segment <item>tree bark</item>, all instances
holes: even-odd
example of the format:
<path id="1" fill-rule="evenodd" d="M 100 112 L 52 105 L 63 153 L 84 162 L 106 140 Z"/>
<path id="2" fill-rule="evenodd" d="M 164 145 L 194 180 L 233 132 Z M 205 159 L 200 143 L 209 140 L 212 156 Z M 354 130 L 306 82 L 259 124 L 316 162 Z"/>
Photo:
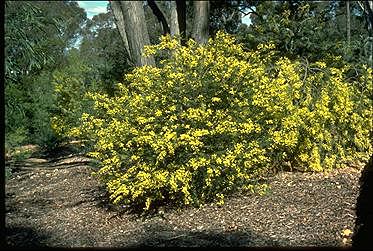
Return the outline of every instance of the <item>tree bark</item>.
<path id="1" fill-rule="evenodd" d="M 370 54 L 369 59 L 372 70 L 373 68 L 373 1 L 369 1 L 367 0 L 365 1 L 359 1 L 357 2 L 363 11 L 364 11 L 368 25 L 368 34 L 367 43 L 370 43 Z"/>
<path id="2" fill-rule="evenodd" d="M 164 15 L 155 2 L 155 0 L 147 0 L 148 3 L 150 8 L 152 9 L 153 14 L 157 17 L 158 21 L 162 24 L 163 31 L 163 35 L 169 34 L 170 33 L 170 29 L 168 24 Z"/>
<path id="3" fill-rule="evenodd" d="M 144 46 L 150 44 L 149 35 L 147 29 L 142 1 L 121 1 L 119 2 L 111 1 L 112 6 L 114 14 L 116 18 L 116 23 L 122 37 L 123 41 L 128 49 L 131 61 L 136 66 L 141 66 L 148 65 L 155 66 L 154 56 L 145 57 L 143 56 Z M 122 23 L 121 15 L 124 18 Z"/>
<path id="4" fill-rule="evenodd" d="M 181 40 L 182 45 L 185 45 L 186 43 L 186 4 L 185 0 L 176 0 L 177 20 L 178 18 L 179 31 L 182 38 L 182 42 Z"/>
<path id="5" fill-rule="evenodd" d="M 136 66 L 150 65 L 155 66 L 154 56 L 143 57 L 143 51 L 144 45 L 150 44 L 142 1 L 110 1 L 119 31 L 130 57 L 131 61 Z M 186 37 L 186 1 L 184 0 L 171 1 L 172 6 L 171 11 L 172 11 L 170 25 L 171 23 L 171 30 L 168 25 L 166 18 L 160 9 L 159 9 L 154 0 L 148 0 L 149 5 L 154 13 L 162 24 L 164 33 L 170 33 L 172 28 L 172 35 L 180 34 L 182 39 L 181 44 L 185 45 Z M 208 25 L 210 4 L 209 6 L 209 1 L 196 1 L 194 4 L 194 17 L 192 31 L 192 36 L 198 44 L 207 44 L 209 35 Z"/>
<path id="6" fill-rule="evenodd" d="M 372 32 L 373 26 L 373 1 L 368 1 L 366 0 L 365 2 L 368 15 L 368 17 L 370 25 L 371 32 Z"/>
<path id="7" fill-rule="evenodd" d="M 346 12 L 347 18 L 347 22 L 346 26 L 348 27 L 346 27 L 347 33 L 347 44 L 348 48 L 350 48 L 351 34 L 351 27 L 350 10 L 350 4 L 349 0 L 347 0 L 346 4 L 347 14 Z"/>
<path id="8" fill-rule="evenodd" d="M 185 46 L 186 45 L 187 35 L 187 31 L 186 26 L 187 22 L 186 1 L 184 0 L 176 0 L 177 19 L 178 19 L 179 30 L 181 37 L 181 44 Z"/>
<path id="9" fill-rule="evenodd" d="M 115 22 L 125 46 L 127 52 L 130 58 L 129 62 L 130 60 L 131 62 L 131 57 L 129 47 L 127 36 L 125 30 L 123 14 L 121 7 L 120 2 L 116 1 L 110 1 L 110 2 L 113 12 L 115 18 Z"/>
<path id="10" fill-rule="evenodd" d="M 370 60 L 371 67 L 373 70 L 373 1 L 365 1 L 366 3 L 368 15 L 369 21 L 370 24 L 368 28 L 370 35 L 369 34 L 371 42 L 370 46 L 370 56 L 369 60 Z"/>
<path id="11" fill-rule="evenodd" d="M 178 35 L 180 35 L 180 31 L 178 19 L 177 6 L 176 1 L 171 1 L 171 10 L 170 27 L 170 32 L 171 36 Z"/>
<path id="12" fill-rule="evenodd" d="M 121 1 L 122 12 L 124 17 L 125 31 L 128 37 L 128 42 L 132 60 L 136 66 L 141 66 L 148 65 L 155 66 L 155 61 L 153 56 L 145 57 L 143 55 L 144 46 L 150 44 L 149 34 L 148 34 L 145 20 L 145 16 L 142 1 Z"/>
<path id="13" fill-rule="evenodd" d="M 372 70 L 373 68 L 373 1 L 368 1 L 366 0 L 365 2 L 366 8 L 366 12 L 368 19 L 368 24 L 369 22 L 368 29 L 370 40 L 370 55 L 369 59 L 371 66 Z"/>
<path id="14" fill-rule="evenodd" d="M 195 13 L 193 27 L 192 32 L 192 36 L 195 41 L 200 44 L 207 44 L 208 40 L 209 32 L 208 28 L 209 12 L 209 1 L 195 1 L 194 4 L 194 11 Z"/>

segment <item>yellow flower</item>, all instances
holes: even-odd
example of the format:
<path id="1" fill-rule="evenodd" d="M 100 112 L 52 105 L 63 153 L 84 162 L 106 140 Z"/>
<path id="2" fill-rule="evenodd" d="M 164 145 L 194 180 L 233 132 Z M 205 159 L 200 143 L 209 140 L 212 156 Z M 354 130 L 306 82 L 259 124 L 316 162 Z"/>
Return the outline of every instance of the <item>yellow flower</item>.
<path id="1" fill-rule="evenodd" d="M 164 60 L 161 67 L 137 67 L 124 77 L 127 84 L 118 84 L 120 95 L 113 97 L 92 92 L 86 96 L 96 102 L 94 109 L 96 113 L 83 114 L 81 122 L 76 128 L 69 128 L 67 117 L 57 116 L 51 121 L 54 129 L 68 132 L 72 135 L 84 135 L 96 142 L 92 155 L 103 164 L 97 173 L 103 177 L 113 200 L 127 204 L 142 202 L 146 210 L 164 196 L 163 191 L 173 199 L 177 198 L 183 203 L 204 203 L 212 198 L 222 204 L 225 192 L 251 179 L 274 160 L 270 157 L 283 160 L 290 156 L 294 156 L 295 161 L 317 171 L 339 167 L 340 162 L 352 157 L 365 158 L 363 154 L 372 154 L 373 148 L 369 140 L 369 130 L 373 124 L 368 118 L 372 117 L 371 102 L 358 88 L 362 87 L 367 94 L 373 90 L 363 84 L 372 82 L 371 70 L 366 67 L 362 76 L 356 80 L 346 80 L 344 75 L 348 67 L 331 69 L 328 63 L 322 61 L 312 64 L 324 71 L 306 71 L 300 63 L 284 57 L 272 63 L 275 53 L 274 44 L 262 44 L 256 51 L 244 51 L 243 46 L 235 42 L 235 37 L 218 31 L 215 39 L 209 39 L 208 45 L 199 45 L 190 39 L 186 47 L 168 35 L 157 45 L 148 46 L 144 51 L 150 55 L 165 50 L 173 51 L 171 58 Z M 255 185 L 246 185 L 246 189 L 260 192 Z M 353 232 L 345 228 L 341 235 L 349 235 Z"/>
<path id="2" fill-rule="evenodd" d="M 342 229 L 341 235 L 344 237 L 348 237 L 352 235 L 353 231 L 352 231 L 349 229 L 344 229 L 343 231 Z"/>

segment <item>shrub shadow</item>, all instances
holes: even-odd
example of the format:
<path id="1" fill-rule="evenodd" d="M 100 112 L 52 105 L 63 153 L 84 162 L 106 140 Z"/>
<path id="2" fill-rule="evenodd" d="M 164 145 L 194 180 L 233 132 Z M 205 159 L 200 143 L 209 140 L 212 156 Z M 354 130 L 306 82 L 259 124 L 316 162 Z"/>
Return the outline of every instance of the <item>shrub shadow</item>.
<path id="1" fill-rule="evenodd" d="M 172 225 L 162 222 L 161 224 L 153 222 L 146 226 L 146 230 L 143 236 L 140 237 L 136 245 L 131 248 L 170 247 L 198 247 L 202 248 L 221 247 L 252 247 L 259 246 L 258 243 L 260 243 L 260 246 L 274 247 L 278 246 L 278 243 L 270 238 L 265 237 L 246 228 L 239 230 L 232 231 L 214 230 L 181 231 L 173 229 Z"/>
<path id="2" fill-rule="evenodd" d="M 357 199 L 356 208 L 356 213 L 357 217 L 355 222 L 355 226 L 354 235 L 352 238 L 352 246 L 355 248 L 361 248 L 368 249 L 372 248 L 373 224 L 373 167 L 373 156 L 372 154 L 369 161 L 366 165 L 363 170 L 359 181 L 360 185 L 360 191 L 359 195 Z"/>
<path id="3" fill-rule="evenodd" d="M 47 247 L 47 245 L 45 244 L 50 237 L 44 233 L 40 233 L 40 232 L 31 227 L 6 227 L 4 233 L 5 231 L 5 241 L 6 247 L 11 248 L 30 248 L 43 247 Z"/>

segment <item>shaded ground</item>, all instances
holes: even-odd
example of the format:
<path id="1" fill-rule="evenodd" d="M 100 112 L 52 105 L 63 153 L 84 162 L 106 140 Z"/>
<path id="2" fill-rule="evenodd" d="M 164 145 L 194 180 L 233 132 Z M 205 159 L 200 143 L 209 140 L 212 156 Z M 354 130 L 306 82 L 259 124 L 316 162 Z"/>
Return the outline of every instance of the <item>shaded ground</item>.
<path id="1" fill-rule="evenodd" d="M 187 208 L 180 212 L 166 211 L 162 214 L 145 218 L 125 211 L 108 203 L 106 193 L 96 179 L 90 175 L 93 170 L 88 158 L 78 154 L 66 147 L 57 151 L 54 156 L 46 156 L 38 152 L 25 161 L 14 164 L 13 176 L 6 182 L 6 211 L 7 245 L 15 247 L 195 247 L 257 247 L 272 246 L 283 247 L 306 246 L 321 247 L 330 246 L 334 247 L 351 246 L 350 237 L 340 235 L 343 230 L 354 228 L 356 199 L 358 195 L 360 172 L 353 168 L 346 169 L 327 175 L 296 172 L 280 172 L 270 179 L 272 190 L 264 196 L 248 194 L 235 196 L 227 200 L 224 206 L 205 206 L 199 209 Z"/>

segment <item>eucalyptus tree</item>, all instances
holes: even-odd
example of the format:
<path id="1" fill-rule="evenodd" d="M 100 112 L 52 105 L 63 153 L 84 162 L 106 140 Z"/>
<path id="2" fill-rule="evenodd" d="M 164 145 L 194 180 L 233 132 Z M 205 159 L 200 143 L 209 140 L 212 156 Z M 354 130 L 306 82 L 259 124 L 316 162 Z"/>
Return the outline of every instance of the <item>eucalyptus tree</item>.
<path id="1" fill-rule="evenodd" d="M 186 1 L 171 1 L 169 5 L 171 9 L 170 11 L 172 20 L 167 20 L 165 15 L 159 7 L 157 2 L 153 0 L 148 0 L 147 2 L 139 1 L 110 1 L 111 6 L 116 19 L 116 23 L 123 41 L 126 46 L 133 64 L 137 66 L 148 65 L 155 65 L 155 61 L 152 56 L 144 58 L 142 55 L 144 45 L 150 44 L 149 33 L 146 24 L 144 11 L 144 7 L 149 6 L 159 22 L 160 22 L 162 26 L 163 34 L 171 33 L 171 29 L 176 36 L 179 32 L 185 39 L 186 33 L 186 8 L 187 6 Z M 192 37 L 197 41 L 201 43 L 207 43 L 209 33 L 208 29 L 209 9 L 209 1 L 194 1 L 194 15 L 192 33 Z"/>
<path id="2" fill-rule="evenodd" d="M 42 16 L 42 10 L 30 2 L 6 1 L 5 4 L 5 61 L 5 84 L 9 84 L 11 82 L 17 82 L 24 75 L 26 75 L 33 70 L 40 69 L 46 61 L 48 61 L 51 57 L 42 51 L 39 44 L 43 41 L 43 36 L 35 36 L 35 34 L 39 34 L 45 32 L 46 26 L 46 18 Z"/>
<path id="3" fill-rule="evenodd" d="M 358 5 L 360 6 L 363 11 L 365 19 L 365 26 L 368 32 L 368 35 L 364 41 L 364 48 L 366 52 L 366 54 L 369 54 L 369 60 L 371 68 L 373 68 L 373 1 L 357 1 Z"/>
<path id="4" fill-rule="evenodd" d="M 149 36 L 146 25 L 145 20 L 145 16 L 143 8 L 143 1 L 119 1 L 121 2 L 110 1 L 112 6 L 114 15 L 116 15 L 117 25 L 118 28 L 129 53 L 131 60 L 135 66 L 150 65 L 155 65 L 155 61 L 153 57 L 145 57 L 142 55 L 144 46 L 150 44 Z"/>
<path id="5" fill-rule="evenodd" d="M 43 135 L 48 136 L 44 133 L 30 137 L 28 135 L 39 133 L 41 129 L 48 127 L 48 117 L 53 108 L 53 87 L 50 83 L 51 72 L 63 64 L 66 48 L 70 47 L 76 38 L 81 23 L 86 17 L 84 10 L 79 7 L 76 2 L 69 1 L 59 2 L 31 1 L 5 1 L 5 7 L 5 77 L 5 118 L 6 140 L 7 145 L 17 145 L 24 141 L 29 141 Z"/>
<path id="6" fill-rule="evenodd" d="M 114 16 L 111 8 L 108 8 L 108 12 L 95 15 L 91 20 L 87 20 L 82 32 L 81 42 L 79 48 L 81 58 L 93 69 L 95 69 L 97 79 L 100 79 L 104 85 L 102 88 L 106 93 L 113 95 L 114 89 L 113 88 L 114 83 L 122 80 L 123 73 L 131 68 L 128 52 L 115 25 Z"/>
<path id="7" fill-rule="evenodd" d="M 276 44 L 279 53 L 290 58 L 306 58 L 310 61 L 316 61 L 324 57 L 329 54 L 342 56 L 351 62 L 367 63 L 367 59 L 364 47 L 364 40 L 368 36 L 368 32 L 364 27 L 364 16 L 356 1 L 351 1 L 349 4 L 350 21 L 348 26 L 347 10 L 347 6 L 346 2 L 340 1 L 280 1 L 275 2 L 267 1 L 263 1 L 256 5 L 255 12 L 251 14 L 251 24 L 244 36 L 244 40 L 249 48 L 255 48 L 260 43 L 271 41 Z M 347 37 L 347 31 L 349 31 L 349 35 Z"/>

